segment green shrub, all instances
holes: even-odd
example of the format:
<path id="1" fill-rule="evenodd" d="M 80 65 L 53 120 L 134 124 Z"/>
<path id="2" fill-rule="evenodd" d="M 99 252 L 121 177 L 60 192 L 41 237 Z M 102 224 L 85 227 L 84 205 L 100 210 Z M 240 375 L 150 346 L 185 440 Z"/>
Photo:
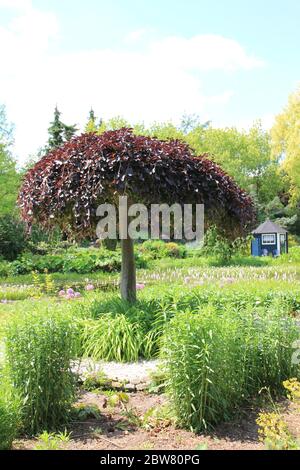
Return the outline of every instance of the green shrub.
<path id="1" fill-rule="evenodd" d="M 170 242 L 165 244 L 165 249 L 168 257 L 179 258 L 185 258 L 187 253 L 187 250 L 184 245 L 180 245 L 176 243 L 172 242 Z"/>
<path id="2" fill-rule="evenodd" d="M 264 387 L 268 387 L 271 392 L 282 390 L 282 381 L 286 378 L 295 375 L 295 369 L 291 363 L 293 340 L 299 337 L 299 333 L 292 319 L 273 310 L 261 310 L 246 309 L 241 312 L 235 312 L 230 309 L 218 315 L 214 308 L 209 307 L 200 312 L 189 310 L 174 317 L 166 330 L 165 345 L 170 391 L 178 418 L 181 424 L 196 431 L 201 431 L 218 423 L 229 419 L 235 414 L 239 406 L 258 393 Z"/>
<path id="3" fill-rule="evenodd" d="M 300 246 L 293 246 L 289 248 L 289 252 L 288 254 L 284 254 L 279 257 L 275 260 L 274 260 L 276 264 L 298 263 L 300 263 Z"/>
<path id="4" fill-rule="evenodd" d="M 11 261 L 17 258 L 18 255 L 25 249 L 26 245 L 25 231 L 24 224 L 17 219 L 16 217 L 8 215 L 0 217 L 0 256 L 3 256 L 4 259 Z"/>
<path id="5" fill-rule="evenodd" d="M 61 253 L 60 252 L 40 255 L 41 254 L 33 254 L 30 252 L 24 253 L 10 265 L 9 270 L 11 274 L 18 275 L 27 274 L 35 271 L 42 274 L 46 269 L 50 273 L 60 272 L 65 273 L 72 273 L 85 274 L 97 271 L 110 272 L 120 271 L 121 267 L 121 256 L 120 251 L 109 251 L 103 248 L 99 249 L 91 248 L 92 249 L 82 248 L 70 248 Z M 136 263 L 138 268 L 147 267 L 146 261 L 141 253 L 136 253 Z M 3 266 L 3 275 L 7 274 L 7 267 Z M 1 262 L 0 269 L 1 271 Z"/>
<path id="6" fill-rule="evenodd" d="M 6 262 L 8 261 L 2 261 L 0 258 L 0 277 L 6 277 L 10 275 L 11 271 L 10 263 Z"/>
<path id="7" fill-rule="evenodd" d="M 182 258 L 186 257 L 187 251 L 184 245 L 180 245 L 174 242 L 167 243 L 162 240 L 147 240 L 138 248 L 142 253 L 147 255 L 151 259 L 159 259 L 167 257 L 176 258 Z"/>
<path id="8" fill-rule="evenodd" d="M 14 395 L 12 388 L 3 371 L 4 370 L 0 370 L 0 450 L 6 450 L 10 449 L 13 441 L 16 437 L 19 430 L 20 422 L 20 401 L 16 393 Z"/>
<path id="9" fill-rule="evenodd" d="M 250 243 L 251 237 L 241 238 L 237 238 L 234 240 L 230 240 L 215 226 L 211 226 L 207 231 L 205 235 L 204 244 L 201 254 L 207 256 L 214 256 L 222 263 L 228 263 L 234 255 L 244 255 L 250 252 Z"/>
<path id="10" fill-rule="evenodd" d="M 39 313 L 17 316 L 8 324 L 6 342 L 6 358 L 12 383 L 22 400 L 22 420 L 25 431 L 33 434 L 43 430 L 51 430 L 66 422 L 70 409 L 75 397 L 76 387 L 75 379 L 71 369 L 71 361 L 75 355 L 77 344 L 77 329 L 67 314 L 62 312 L 56 312 L 53 308 Z"/>

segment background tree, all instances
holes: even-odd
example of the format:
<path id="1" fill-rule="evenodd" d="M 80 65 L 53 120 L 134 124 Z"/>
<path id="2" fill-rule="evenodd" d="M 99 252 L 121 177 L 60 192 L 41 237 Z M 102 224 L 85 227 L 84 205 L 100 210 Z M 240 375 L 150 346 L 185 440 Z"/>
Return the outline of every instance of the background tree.
<path id="1" fill-rule="evenodd" d="M 48 129 L 49 138 L 48 139 L 48 143 L 45 151 L 49 151 L 59 147 L 69 140 L 76 134 L 77 130 L 76 125 L 67 125 L 62 122 L 60 118 L 61 114 L 56 105 L 54 112 L 54 118 L 50 125 Z"/>
<path id="2" fill-rule="evenodd" d="M 128 196 L 129 201 L 143 203 L 147 205 L 154 203 L 205 203 L 206 217 L 222 227 L 223 231 L 230 237 L 235 237 L 245 231 L 247 224 L 254 220 L 254 212 L 251 198 L 244 192 L 215 164 L 204 157 L 194 157 L 186 144 L 177 140 L 163 141 L 153 138 L 134 135 L 131 129 L 124 128 L 116 131 L 108 131 L 101 135 L 85 134 L 51 152 L 35 165 L 26 175 L 19 196 L 19 203 L 23 219 L 29 224 L 36 221 L 48 228 L 58 224 L 64 231 L 71 227 L 72 235 L 82 238 L 95 232 L 97 221 L 96 211 L 99 204 L 108 202 L 118 204 L 118 196 Z M 122 255 L 121 292 L 124 299 L 134 301 L 136 297 L 136 283 L 133 241 L 130 237 L 121 241 Z M 127 234 L 128 227 L 120 226 Z"/>
<path id="3" fill-rule="evenodd" d="M 4 106 L 0 106 L 0 216 L 13 213 L 16 209 L 16 202 L 20 181 L 20 177 L 16 169 L 16 163 L 11 154 L 10 147 L 13 142 L 13 127 L 7 120 Z"/>
<path id="4" fill-rule="evenodd" d="M 199 127 L 194 128 L 187 136 L 186 140 L 197 153 L 208 153 L 212 159 L 222 166 L 226 172 L 236 180 L 239 185 L 256 196 L 259 203 L 265 203 L 276 197 L 283 184 L 282 180 L 278 172 L 278 167 L 277 162 L 271 156 L 271 144 L 269 134 L 263 130 L 260 123 L 256 123 L 249 131 L 239 131 L 235 128 L 228 128 L 224 129 L 208 127 L 207 128 Z"/>
<path id="5" fill-rule="evenodd" d="M 97 132 L 100 125 L 101 127 L 102 121 L 100 120 L 99 126 L 96 124 L 97 119 L 96 117 L 93 109 L 91 109 L 89 113 L 89 116 L 88 121 L 85 127 L 85 132 L 88 133 Z"/>
<path id="6" fill-rule="evenodd" d="M 284 108 L 283 112 L 276 117 L 275 123 L 271 131 L 272 143 L 272 154 L 275 159 L 280 159 L 283 170 L 286 172 L 288 180 L 290 183 L 290 189 L 291 201 L 294 206 L 298 205 L 300 198 L 300 86 L 296 91 L 296 92 L 290 95 L 287 106 Z"/>
<path id="7" fill-rule="evenodd" d="M 78 130 L 76 126 L 77 125 L 66 125 L 65 123 L 64 128 L 64 140 L 65 142 L 71 140 L 71 138 L 73 138 Z"/>
<path id="8" fill-rule="evenodd" d="M 64 125 L 60 118 L 61 114 L 56 105 L 54 112 L 54 118 L 49 127 L 48 130 L 49 137 L 48 142 L 48 149 L 50 150 L 61 146 L 64 142 Z"/>

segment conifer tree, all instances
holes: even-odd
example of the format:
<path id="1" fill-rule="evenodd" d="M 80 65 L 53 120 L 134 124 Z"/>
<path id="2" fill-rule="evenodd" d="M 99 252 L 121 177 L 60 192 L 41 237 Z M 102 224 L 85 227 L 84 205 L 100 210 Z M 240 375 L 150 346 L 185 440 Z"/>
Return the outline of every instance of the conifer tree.
<path id="1" fill-rule="evenodd" d="M 48 150 L 52 150 L 52 149 L 60 147 L 64 142 L 64 134 L 65 126 L 61 120 L 60 118 L 61 114 L 56 106 L 55 108 L 53 121 L 50 123 L 50 127 L 48 129 L 49 136 L 48 143 Z"/>
<path id="2" fill-rule="evenodd" d="M 71 139 L 76 133 L 78 129 L 77 129 L 76 125 L 66 125 L 65 123 L 64 128 L 64 140 L 67 141 L 71 140 Z"/>
<path id="3" fill-rule="evenodd" d="M 61 114 L 56 105 L 55 109 L 53 121 L 50 123 L 50 127 L 48 129 L 49 136 L 48 143 L 46 150 L 49 151 L 53 149 L 57 148 L 61 146 L 68 141 L 74 136 L 77 131 L 76 125 L 68 125 L 62 122 L 60 118 Z"/>
<path id="4" fill-rule="evenodd" d="M 91 108 L 90 112 L 89 113 L 89 118 L 87 123 L 85 127 L 85 132 L 88 133 L 97 132 L 96 117 L 93 109 Z"/>

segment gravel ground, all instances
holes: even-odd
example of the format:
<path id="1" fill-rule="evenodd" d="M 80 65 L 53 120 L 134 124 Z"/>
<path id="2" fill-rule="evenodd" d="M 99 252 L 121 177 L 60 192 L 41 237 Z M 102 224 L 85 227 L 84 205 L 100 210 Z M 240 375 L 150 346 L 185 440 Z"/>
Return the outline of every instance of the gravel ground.
<path id="1" fill-rule="evenodd" d="M 102 361 L 96 362 L 90 359 L 84 359 L 74 365 L 73 370 L 77 372 L 82 378 L 89 374 L 101 371 L 110 379 L 116 382 L 134 386 L 143 385 L 148 385 L 151 380 L 151 373 L 163 366 L 162 365 L 161 361 L 157 360 L 145 361 L 141 361 L 133 363 L 128 363 L 108 362 Z"/>

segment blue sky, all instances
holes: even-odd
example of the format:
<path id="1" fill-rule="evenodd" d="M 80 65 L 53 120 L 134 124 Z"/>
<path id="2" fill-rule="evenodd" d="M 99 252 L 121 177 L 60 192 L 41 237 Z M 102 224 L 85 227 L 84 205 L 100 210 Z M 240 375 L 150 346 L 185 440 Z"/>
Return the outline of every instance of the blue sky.
<path id="1" fill-rule="evenodd" d="M 76 122 L 82 126 L 91 106 L 105 119 L 119 114 L 133 121 L 143 120 L 147 122 L 171 119 L 176 123 L 183 113 L 196 113 L 204 120 L 212 120 L 214 126 L 227 126 L 248 127 L 255 119 L 261 119 L 265 127 L 270 127 L 275 116 L 287 102 L 288 95 L 297 87 L 300 77 L 299 49 L 300 41 L 300 0 L 251 0 L 188 0 L 182 1 L 168 0 L 0 0 L 0 103 L 6 103 L 9 118 L 16 123 L 16 140 L 15 151 L 21 161 L 45 142 L 48 124 L 53 112 L 53 108 L 57 103 L 66 122 Z"/>

